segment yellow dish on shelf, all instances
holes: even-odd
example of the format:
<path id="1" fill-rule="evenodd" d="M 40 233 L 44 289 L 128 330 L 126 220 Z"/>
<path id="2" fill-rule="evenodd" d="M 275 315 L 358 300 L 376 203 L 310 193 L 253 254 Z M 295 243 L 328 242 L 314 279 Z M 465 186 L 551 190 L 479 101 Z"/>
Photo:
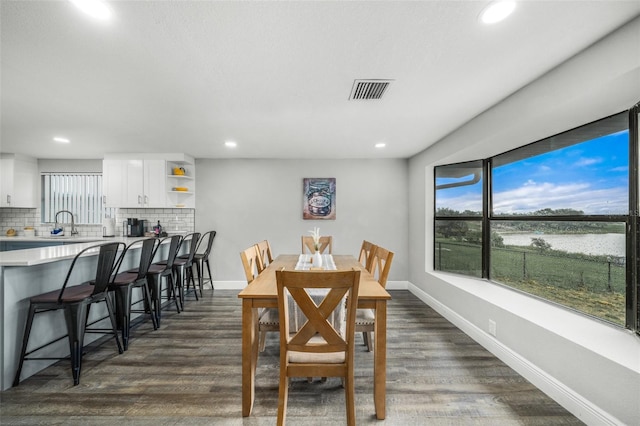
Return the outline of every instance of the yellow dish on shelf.
<path id="1" fill-rule="evenodd" d="M 188 191 L 188 188 L 186 187 L 175 187 L 174 186 L 173 191 L 179 191 L 184 192 Z"/>

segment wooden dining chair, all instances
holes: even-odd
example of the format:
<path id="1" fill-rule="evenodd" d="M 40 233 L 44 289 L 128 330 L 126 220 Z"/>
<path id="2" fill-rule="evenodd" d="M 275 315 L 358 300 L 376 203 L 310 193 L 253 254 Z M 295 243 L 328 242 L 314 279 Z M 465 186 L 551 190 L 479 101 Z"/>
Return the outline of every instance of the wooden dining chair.
<path id="1" fill-rule="evenodd" d="M 266 308 L 259 309 L 258 316 L 259 348 L 260 352 L 264 351 L 266 344 L 266 333 L 272 331 L 279 331 L 279 322 L 277 310 L 278 309 Z M 248 285 L 258 276 L 259 270 L 260 258 L 257 245 L 254 245 L 242 251 L 240 255 Z"/>
<path id="2" fill-rule="evenodd" d="M 370 272 L 383 287 L 386 287 L 386 284 L 393 258 L 394 253 L 386 249 L 379 246 L 375 246 L 371 259 Z M 358 309 L 356 317 L 356 331 L 361 332 L 368 351 L 373 351 L 373 343 L 372 339 L 375 326 L 375 312 L 371 309 Z"/>
<path id="3" fill-rule="evenodd" d="M 367 270 L 367 271 L 371 272 L 373 256 L 374 250 L 375 252 L 376 245 L 368 241 L 363 240 L 359 255 L 359 261 Z"/>
<path id="4" fill-rule="evenodd" d="M 271 248 L 268 240 L 264 240 L 256 244 L 258 252 L 259 258 L 258 269 L 259 273 L 263 271 L 269 264 L 273 262 L 273 258 Z"/>
<path id="5" fill-rule="evenodd" d="M 327 254 L 332 254 L 332 236 L 321 236 L 319 241 L 320 247 L 318 251 L 322 254 L 329 253 Z M 302 254 L 308 253 L 312 254 L 316 252 L 315 245 L 314 241 L 312 236 L 302 236 Z"/>
<path id="6" fill-rule="evenodd" d="M 360 270 L 342 271 L 296 271 L 276 270 L 279 318 L 281 326 L 280 331 L 280 372 L 277 425 L 285 425 L 289 383 L 290 377 L 342 377 L 345 389 L 347 425 L 355 425 L 354 355 L 355 331 L 355 321 L 360 275 Z M 303 326 L 295 331 L 291 330 L 289 307 L 292 301 L 307 319 Z M 344 315 L 337 315 L 343 320 L 333 325 L 329 319 L 336 309 L 346 309 Z M 320 303 L 316 303 L 311 297 L 317 296 L 319 291 L 325 290 L 326 294 Z"/>

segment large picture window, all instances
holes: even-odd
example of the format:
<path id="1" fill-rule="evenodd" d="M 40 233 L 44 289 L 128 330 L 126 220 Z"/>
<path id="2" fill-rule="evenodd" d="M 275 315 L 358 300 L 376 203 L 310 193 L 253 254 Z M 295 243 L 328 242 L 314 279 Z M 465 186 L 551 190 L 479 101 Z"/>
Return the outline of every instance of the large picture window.
<path id="1" fill-rule="evenodd" d="M 638 274 L 638 232 L 632 224 L 637 222 L 636 196 L 638 186 L 637 153 L 636 130 L 630 132 L 629 114 L 624 112 L 487 159 L 467 163 L 438 166 L 435 171 L 435 226 L 434 269 L 486 278 L 493 281 L 618 325 L 638 330 L 639 316 L 637 311 L 638 299 L 634 275 Z M 483 163 L 486 168 L 483 185 Z M 474 181 L 470 176 L 480 176 Z"/>

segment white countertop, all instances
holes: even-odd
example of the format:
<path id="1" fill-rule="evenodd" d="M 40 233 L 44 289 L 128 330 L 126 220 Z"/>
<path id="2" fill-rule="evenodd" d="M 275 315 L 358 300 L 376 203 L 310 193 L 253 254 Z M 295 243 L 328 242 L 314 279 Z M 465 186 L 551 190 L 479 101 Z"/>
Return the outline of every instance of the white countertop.
<path id="1" fill-rule="evenodd" d="M 0 266 L 30 266 L 44 264 L 75 257 L 80 251 L 88 247 L 102 243 L 111 242 L 122 242 L 126 244 L 145 238 L 143 237 L 35 237 L 7 237 L 1 236 L 0 241 L 33 242 L 62 241 L 66 244 L 46 247 L 0 252 Z"/>

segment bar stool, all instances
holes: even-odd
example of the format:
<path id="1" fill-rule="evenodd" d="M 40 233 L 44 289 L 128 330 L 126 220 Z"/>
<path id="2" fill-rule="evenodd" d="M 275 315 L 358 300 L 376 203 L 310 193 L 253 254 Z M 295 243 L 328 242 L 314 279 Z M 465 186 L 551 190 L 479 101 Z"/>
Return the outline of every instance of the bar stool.
<path id="1" fill-rule="evenodd" d="M 174 262 L 173 269 L 176 275 L 176 286 L 180 295 L 181 308 L 184 310 L 184 297 L 189 288 L 189 283 L 193 282 L 194 294 L 197 301 L 198 299 L 197 291 L 193 275 L 193 260 L 196 253 L 200 238 L 200 233 L 195 232 L 184 236 L 182 242 L 190 241 L 189 248 L 187 253 L 177 257 Z"/>
<path id="2" fill-rule="evenodd" d="M 167 282 L 167 295 L 165 299 L 168 301 L 167 306 L 172 302 L 175 303 L 177 312 L 180 313 L 180 305 L 177 300 L 174 283 L 173 270 L 173 266 L 182 238 L 179 234 L 166 238 L 160 241 L 154 250 L 152 260 L 165 240 L 170 238 L 170 245 L 167 259 L 156 263 L 151 264 L 147 272 L 147 279 L 151 292 L 152 306 L 157 322 L 159 328 L 161 320 L 162 296 L 162 279 L 165 278 Z"/>
<path id="3" fill-rule="evenodd" d="M 126 247 L 125 251 L 120 258 L 117 270 L 121 265 L 124 260 L 126 254 L 133 246 L 141 246 L 139 264 L 138 268 L 123 272 L 118 273 L 109 285 L 109 290 L 115 292 L 116 308 L 116 317 L 118 328 L 121 329 L 123 345 L 125 352 L 128 348 L 131 325 L 131 312 L 146 312 L 150 314 L 154 330 L 157 330 L 158 326 L 157 319 L 154 312 L 151 308 L 151 293 L 148 285 L 147 276 L 147 272 L 151 263 L 156 241 L 153 237 L 147 239 L 135 241 Z M 136 301 L 132 303 L 133 288 L 141 288 L 143 299 Z M 131 306 L 141 302 L 145 302 L 145 310 L 139 310 L 133 311 Z"/>
<path id="4" fill-rule="evenodd" d="M 201 236 L 198 243 L 193 260 L 196 267 L 200 292 L 201 297 L 203 295 L 204 275 L 204 266 L 206 265 L 209 276 L 209 281 L 211 284 L 212 290 L 214 289 L 213 284 L 209 258 L 212 247 L 213 241 L 217 233 L 216 231 L 208 231 Z M 206 241 L 206 248 L 204 252 L 198 252 L 204 241 Z M 188 254 L 179 256 L 179 258 L 184 258 L 188 257 Z"/>
<path id="5" fill-rule="evenodd" d="M 74 386 L 79 384 L 81 371 L 85 332 L 97 332 L 114 335 L 119 353 L 123 353 L 123 349 L 118 336 L 117 327 L 114 311 L 108 292 L 108 286 L 119 250 L 125 248 L 124 243 L 113 242 L 105 244 L 87 247 L 79 252 L 73 260 L 61 289 L 31 297 L 28 316 L 25 328 L 20 358 L 13 386 L 18 386 L 24 361 L 40 359 L 65 359 L 63 358 L 28 358 L 29 355 L 61 339 L 59 339 L 29 351 L 27 347 L 35 314 L 60 309 L 64 310 L 70 353 L 71 364 Z M 89 252 L 99 250 L 97 262 L 95 279 L 75 286 L 68 286 L 70 277 L 78 259 Z M 87 320 L 91 304 L 105 301 L 111 323 L 111 331 L 92 329 L 87 328 Z"/>

